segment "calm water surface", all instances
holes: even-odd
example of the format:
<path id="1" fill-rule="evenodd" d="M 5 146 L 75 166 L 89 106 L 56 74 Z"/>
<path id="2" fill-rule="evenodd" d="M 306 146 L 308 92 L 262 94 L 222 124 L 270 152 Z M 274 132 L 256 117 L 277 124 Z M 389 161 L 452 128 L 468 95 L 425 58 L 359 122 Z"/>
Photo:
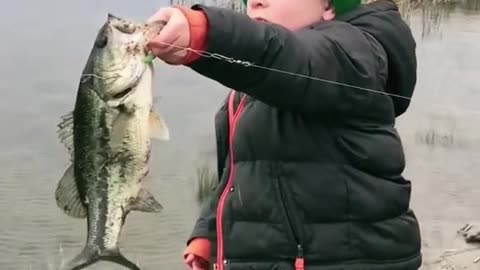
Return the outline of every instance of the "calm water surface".
<path id="1" fill-rule="evenodd" d="M 8 1 L 8 8 L 0 8 L 0 30 L 2 34 L 0 74 L 3 89 L 0 101 L 0 121 L 2 128 L 0 135 L 0 211 L 3 215 L 0 224 L 0 269 L 55 269 L 63 256 L 70 258 L 83 247 L 86 232 L 85 221 L 68 218 L 56 207 L 53 195 L 57 182 L 68 165 L 66 150 L 56 137 L 56 125 L 61 115 L 72 109 L 78 80 L 99 26 L 103 23 L 107 12 L 139 19 L 147 18 L 163 3 L 151 0 L 134 3 L 130 1 L 69 1 L 49 0 L 40 4 L 34 0 Z M 480 173 L 480 84 L 480 52 L 477 48 L 480 43 L 480 13 L 452 13 L 442 26 L 441 33 L 418 41 L 419 79 L 414 101 L 409 112 L 399 119 L 398 127 L 403 136 L 408 164 L 406 175 L 413 182 L 412 205 L 421 223 L 424 243 L 425 269 L 440 269 L 441 264 L 433 264 L 443 250 L 464 247 L 454 231 L 467 222 L 480 222 L 480 184 L 477 180 Z M 195 188 L 194 171 L 196 162 L 212 157 L 213 147 L 213 115 L 227 92 L 221 85 L 197 75 L 188 69 L 157 64 L 156 84 L 157 108 L 169 124 L 172 140 L 168 143 L 155 142 L 148 185 L 165 209 L 161 214 L 133 213 L 129 215 L 121 243 L 124 254 L 134 260 L 138 260 L 145 269 L 184 269 L 181 253 L 198 212 L 194 199 Z M 411 21 L 416 36 L 421 37 L 420 19 L 414 16 Z M 89 269 L 119 269 L 121 267 L 107 263 L 99 263 Z M 479 251 L 455 262 L 466 264 L 479 255 Z"/>

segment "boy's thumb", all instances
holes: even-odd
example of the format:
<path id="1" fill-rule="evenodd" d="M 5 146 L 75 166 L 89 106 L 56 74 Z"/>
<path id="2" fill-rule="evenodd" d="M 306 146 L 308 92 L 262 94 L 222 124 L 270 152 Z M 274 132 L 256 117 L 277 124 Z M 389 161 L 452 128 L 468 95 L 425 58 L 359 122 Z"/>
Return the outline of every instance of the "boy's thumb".
<path id="1" fill-rule="evenodd" d="M 188 254 L 185 259 L 185 263 L 189 264 L 190 266 L 195 258 L 195 255 L 193 254 Z"/>

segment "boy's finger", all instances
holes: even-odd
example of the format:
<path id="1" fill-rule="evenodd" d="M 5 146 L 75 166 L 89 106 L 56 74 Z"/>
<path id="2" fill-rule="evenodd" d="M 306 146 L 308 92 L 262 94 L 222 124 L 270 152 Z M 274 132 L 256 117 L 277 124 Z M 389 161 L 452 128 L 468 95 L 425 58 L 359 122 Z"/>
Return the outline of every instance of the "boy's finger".
<path id="1" fill-rule="evenodd" d="M 165 26 L 158 35 L 154 37 L 147 43 L 147 47 L 155 53 L 161 54 L 165 51 L 177 50 L 179 48 L 172 48 L 171 45 L 175 43 L 180 37 L 179 28 L 179 24 L 171 20 Z"/>
<path id="2" fill-rule="evenodd" d="M 195 256 L 192 254 L 188 254 L 186 258 L 185 259 L 185 263 L 191 265 L 191 264 L 193 261 Z"/>
<path id="3" fill-rule="evenodd" d="M 154 39 L 160 42 L 166 43 L 168 44 L 172 44 L 180 37 L 182 29 L 181 30 L 181 25 L 175 18 L 171 18 L 171 19 Z"/>
<path id="4" fill-rule="evenodd" d="M 147 23 L 150 23 L 156 21 L 163 20 L 168 22 L 169 18 L 170 19 L 172 12 L 173 11 L 169 8 L 163 8 L 159 10 L 154 14 L 147 20 Z"/>

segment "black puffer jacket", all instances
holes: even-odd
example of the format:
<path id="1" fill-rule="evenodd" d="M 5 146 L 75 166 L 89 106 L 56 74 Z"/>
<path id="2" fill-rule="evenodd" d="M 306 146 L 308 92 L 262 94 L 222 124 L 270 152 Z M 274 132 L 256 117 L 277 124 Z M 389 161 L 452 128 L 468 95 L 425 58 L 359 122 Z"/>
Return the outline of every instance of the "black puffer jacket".
<path id="1" fill-rule="evenodd" d="M 248 67 L 212 58 L 203 58 L 190 65 L 192 69 L 235 90 L 216 116 L 218 163 L 220 182 L 217 194 L 203 210 L 190 238 L 207 237 L 212 241 L 212 262 L 221 262 L 217 269 L 241 270 L 294 269 L 296 263 L 303 263 L 306 270 L 356 269 L 407 270 L 418 269 L 421 263 L 419 228 L 414 214 L 409 208 L 411 183 L 402 176 L 405 164 L 404 154 L 400 138 L 394 126 L 396 117 L 408 108 L 408 99 L 396 98 L 380 93 L 385 91 L 410 97 L 416 81 L 415 43 L 409 28 L 402 20 L 393 2 L 383 0 L 363 7 L 334 21 L 320 23 L 294 34 L 281 27 L 253 21 L 245 16 L 229 10 L 197 5 L 194 9 L 201 9 L 207 14 L 209 25 L 208 51 L 271 68 L 356 86 L 364 89 L 272 71 L 252 66 Z"/>

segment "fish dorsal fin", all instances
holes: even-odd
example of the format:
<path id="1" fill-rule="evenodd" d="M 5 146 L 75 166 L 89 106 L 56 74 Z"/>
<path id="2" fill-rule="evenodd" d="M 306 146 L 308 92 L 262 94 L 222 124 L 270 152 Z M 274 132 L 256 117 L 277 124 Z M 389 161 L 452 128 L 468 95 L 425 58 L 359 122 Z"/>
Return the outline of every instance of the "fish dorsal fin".
<path id="1" fill-rule="evenodd" d="M 57 131 L 58 137 L 60 141 L 67 149 L 70 156 L 71 161 L 73 160 L 74 152 L 74 145 L 73 141 L 74 137 L 73 130 L 73 111 L 61 116 L 61 122 L 57 125 L 58 129 Z"/>
<path id="2" fill-rule="evenodd" d="M 144 212 L 157 212 L 157 213 L 163 210 L 163 206 L 155 199 L 153 195 L 143 188 L 142 188 L 139 193 L 136 199 L 131 202 L 128 206 L 129 210 L 134 210 Z"/>
<path id="3" fill-rule="evenodd" d="M 164 120 L 159 114 L 152 110 L 150 113 L 149 118 L 149 125 L 151 138 L 152 138 L 164 141 L 168 141 L 170 138 L 169 130 Z"/>
<path id="4" fill-rule="evenodd" d="M 76 218 L 85 218 L 87 214 L 86 209 L 81 200 L 79 192 L 75 181 L 73 165 L 70 165 L 67 169 L 62 177 L 58 183 L 55 193 L 55 197 L 57 206 L 65 212 L 69 216 Z"/>

